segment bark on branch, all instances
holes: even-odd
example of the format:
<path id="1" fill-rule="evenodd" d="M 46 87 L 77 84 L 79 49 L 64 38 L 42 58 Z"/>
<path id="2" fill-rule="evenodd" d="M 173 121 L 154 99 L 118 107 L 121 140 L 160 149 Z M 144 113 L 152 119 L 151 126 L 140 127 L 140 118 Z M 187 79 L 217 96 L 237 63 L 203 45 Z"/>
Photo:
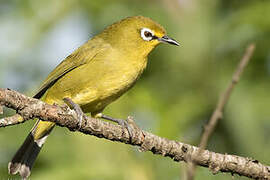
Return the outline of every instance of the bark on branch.
<path id="1" fill-rule="evenodd" d="M 58 125 L 67 128 L 72 131 L 76 130 L 86 134 L 93 135 L 100 138 L 104 138 L 112 141 L 116 141 L 140 147 L 142 151 L 150 151 L 154 154 L 158 154 L 163 156 L 172 158 L 175 161 L 183 161 L 187 162 L 191 160 L 199 166 L 208 167 L 214 174 L 220 172 L 228 172 L 233 174 L 237 174 L 255 179 L 263 179 L 265 180 L 270 179 L 270 167 L 262 164 L 256 160 L 251 159 L 234 155 L 222 154 L 213 152 L 206 150 L 201 150 L 197 147 L 179 142 L 160 137 L 140 129 L 134 124 L 131 118 L 127 118 L 133 129 L 132 143 L 130 140 L 129 135 L 127 130 L 118 125 L 89 117 L 83 120 L 81 127 L 78 127 L 77 114 L 67 106 L 49 105 L 37 99 L 31 98 L 12 90 L 6 89 L 0 89 L 0 105 L 16 110 L 25 120 L 18 121 L 19 118 L 15 118 L 11 117 L 0 119 L 0 127 L 4 127 L 17 124 L 34 118 L 38 118 L 42 120 L 54 122 Z"/>

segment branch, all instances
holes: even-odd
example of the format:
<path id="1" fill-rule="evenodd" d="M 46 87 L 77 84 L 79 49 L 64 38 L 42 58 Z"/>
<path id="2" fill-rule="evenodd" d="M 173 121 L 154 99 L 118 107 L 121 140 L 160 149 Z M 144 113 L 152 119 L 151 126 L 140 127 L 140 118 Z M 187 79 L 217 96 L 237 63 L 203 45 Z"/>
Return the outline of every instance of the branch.
<path id="1" fill-rule="evenodd" d="M 154 154 L 156 154 L 171 158 L 175 161 L 183 161 L 188 162 L 190 158 L 196 164 L 204 167 L 208 167 L 214 174 L 220 172 L 227 172 L 244 176 L 256 179 L 263 179 L 265 180 L 270 179 L 270 167 L 262 164 L 256 160 L 251 160 L 253 159 L 237 156 L 217 153 L 206 150 L 201 150 L 197 147 L 157 136 L 148 132 L 141 130 L 132 125 L 133 133 L 132 141 L 130 143 L 128 131 L 120 126 L 114 124 L 89 117 L 83 120 L 80 129 L 78 126 L 77 113 L 66 106 L 50 105 L 43 102 L 37 99 L 31 98 L 12 90 L 6 89 L 0 89 L 0 106 L 2 105 L 15 110 L 25 119 L 22 121 L 7 121 L 6 118 L 0 120 L 0 127 L 4 127 L 24 122 L 31 119 L 36 118 L 46 121 L 50 121 L 55 123 L 60 126 L 65 127 L 72 131 L 76 130 L 86 134 L 93 135 L 100 138 L 104 138 L 112 141 L 116 141 L 136 146 L 139 146 L 142 151 L 150 151 Z M 130 117 L 128 121 L 132 121 Z"/>
<path id="2" fill-rule="evenodd" d="M 0 115 L 3 114 L 3 108 L 4 107 L 0 106 Z"/>
<path id="3" fill-rule="evenodd" d="M 208 143 L 209 139 L 213 132 L 219 120 L 222 119 L 223 115 L 224 108 L 227 103 L 229 99 L 233 89 L 235 86 L 239 81 L 241 75 L 244 69 L 248 63 L 253 53 L 255 48 L 255 44 L 250 44 L 247 48 L 245 52 L 245 53 L 240 61 L 234 74 L 233 75 L 231 82 L 225 91 L 221 96 L 218 101 L 216 108 L 211 117 L 209 121 L 204 127 L 204 131 L 201 137 L 200 141 L 199 146 L 201 149 L 205 149 Z M 194 176 L 195 172 L 195 167 L 193 163 L 189 163 L 187 168 L 187 178 L 188 180 L 192 180 Z"/>
<path id="4" fill-rule="evenodd" d="M 225 106 L 228 101 L 232 91 L 235 86 L 239 81 L 241 75 L 244 69 L 248 63 L 254 51 L 256 45 L 252 44 L 250 45 L 249 45 L 237 68 L 232 78 L 231 82 L 225 91 L 220 98 L 217 104 L 216 108 L 211 117 L 209 121 L 205 126 L 205 129 L 203 134 L 202 135 L 199 146 L 200 147 L 203 149 L 205 149 L 208 143 L 209 138 L 213 132 L 218 122 L 218 120 L 222 118 L 224 109 Z"/>

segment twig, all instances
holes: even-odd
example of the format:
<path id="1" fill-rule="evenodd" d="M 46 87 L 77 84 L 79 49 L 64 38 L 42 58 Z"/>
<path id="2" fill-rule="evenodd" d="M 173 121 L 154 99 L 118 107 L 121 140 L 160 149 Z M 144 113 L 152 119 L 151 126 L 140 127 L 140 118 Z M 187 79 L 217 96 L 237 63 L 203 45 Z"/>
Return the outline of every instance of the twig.
<path id="1" fill-rule="evenodd" d="M 4 127 L 17 124 L 22 123 L 25 121 L 20 115 L 16 114 L 10 117 L 7 117 L 0 119 L 0 127 Z"/>
<path id="2" fill-rule="evenodd" d="M 121 126 L 89 117 L 83 121 L 79 129 L 76 112 L 65 106 L 49 105 L 37 99 L 31 98 L 12 90 L 4 89 L 0 89 L 0 104 L 15 110 L 26 120 L 34 118 L 38 118 L 42 120 L 54 122 L 58 125 L 67 128 L 72 131 L 76 130 L 86 134 L 93 135 L 100 138 L 105 138 L 112 141 L 116 141 L 132 145 L 139 146 L 142 151 L 150 151 L 154 154 L 156 154 L 171 158 L 175 161 L 184 161 L 186 162 L 190 159 L 198 165 L 205 167 L 207 167 L 215 174 L 219 172 L 227 172 L 244 176 L 256 179 L 263 179 L 265 180 L 270 179 L 270 167 L 262 164 L 256 160 L 238 156 L 217 153 L 206 150 L 201 150 L 197 147 L 179 142 L 160 137 L 135 127 L 131 124 L 133 128 L 134 135 L 132 138 L 132 142 L 129 141 L 129 135 L 127 130 L 122 128 Z M 5 127 L 7 124 L 1 124 L 0 127 Z M 128 121 L 132 121 L 130 117 Z"/>
<path id="3" fill-rule="evenodd" d="M 231 83 L 229 85 L 218 101 L 216 108 L 211 117 L 209 121 L 204 127 L 204 131 L 201 137 L 200 143 L 199 146 L 201 149 L 205 149 L 208 143 L 208 141 L 214 130 L 220 118 L 222 120 L 224 108 L 228 101 L 232 91 L 236 84 L 237 84 L 244 69 L 248 63 L 253 53 L 255 48 L 255 44 L 250 44 L 247 48 L 244 55 L 239 63 L 235 72 L 233 75 Z M 188 163 L 187 168 L 187 178 L 188 180 L 192 180 L 194 176 L 195 171 L 195 167 L 194 163 Z"/>
<path id="4" fill-rule="evenodd" d="M 243 57 L 238 65 L 238 66 L 232 78 L 232 80 L 231 82 L 225 91 L 222 95 L 218 102 L 217 106 L 208 123 L 205 127 L 205 129 L 200 142 L 199 147 L 205 149 L 207 145 L 209 138 L 214 130 L 219 119 L 220 119 L 223 117 L 223 113 L 224 107 L 228 101 L 232 91 L 235 86 L 239 81 L 241 75 L 244 69 L 248 63 L 254 51 L 256 45 L 252 44 L 250 45 L 249 45 Z"/>
<path id="5" fill-rule="evenodd" d="M 3 114 L 3 108 L 4 107 L 0 106 L 0 115 Z"/>

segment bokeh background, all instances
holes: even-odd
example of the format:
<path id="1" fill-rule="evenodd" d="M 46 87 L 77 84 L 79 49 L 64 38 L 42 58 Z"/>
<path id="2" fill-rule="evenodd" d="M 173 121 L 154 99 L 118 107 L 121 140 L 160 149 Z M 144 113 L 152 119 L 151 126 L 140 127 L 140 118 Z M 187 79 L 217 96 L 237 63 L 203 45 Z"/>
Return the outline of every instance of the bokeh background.
<path id="1" fill-rule="evenodd" d="M 224 90 L 230 81 L 236 66 L 249 43 L 255 42 L 257 46 L 255 53 L 244 73 L 240 82 L 234 90 L 229 102 L 226 106 L 225 113 L 210 141 L 208 149 L 216 152 L 234 154 L 254 158 L 263 163 L 270 164 L 270 95 L 270 1 L 265 0 L 120 0 L 0 0 L 0 87 L 10 88 L 32 96 L 52 69 L 75 49 L 99 32 L 106 26 L 127 16 L 140 15 L 150 17 L 164 26 L 170 36 L 176 39 L 181 43 L 180 47 L 161 45 L 150 55 L 147 69 L 134 88 L 114 103 L 107 107 L 105 113 L 114 117 L 124 118 L 130 115 L 134 116 L 138 125 L 143 129 L 164 137 L 195 145 L 197 145 L 204 125 L 210 117 L 219 96 Z M 142 180 L 185 179 L 185 162 L 177 163 L 168 158 L 154 156 L 150 153 L 140 153 L 138 148 L 77 133 L 73 133 L 64 128 L 57 127 L 52 133 L 37 160 L 31 176 L 31 180 L 64 179 L 71 180 L 75 179 L 100 180 Z M 0 128 L 0 180 L 18 178 L 7 174 L 7 164 L 30 130 L 33 122 L 29 122 L 9 128 Z M 207 168 L 198 168 L 195 179 L 199 180 L 204 179 L 231 179 L 231 174 L 224 174 L 212 175 Z M 14 113 L 5 109 L 5 116 Z M 248 179 L 243 177 L 236 176 L 236 179 Z"/>

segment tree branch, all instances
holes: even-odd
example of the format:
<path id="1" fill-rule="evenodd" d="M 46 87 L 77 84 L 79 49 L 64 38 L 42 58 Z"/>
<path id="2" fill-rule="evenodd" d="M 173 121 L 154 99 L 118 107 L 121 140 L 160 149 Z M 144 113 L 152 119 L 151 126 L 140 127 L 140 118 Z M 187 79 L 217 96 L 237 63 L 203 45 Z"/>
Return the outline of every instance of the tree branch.
<path id="1" fill-rule="evenodd" d="M 263 179 L 265 180 L 270 179 L 270 167 L 262 164 L 256 160 L 251 160 L 253 159 L 237 156 L 217 153 L 206 150 L 201 150 L 197 147 L 179 142 L 160 137 L 140 129 L 135 126 L 131 118 L 128 118 L 134 133 L 133 132 L 132 142 L 129 141 L 129 135 L 126 129 L 123 129 L 121 126 L 89 117 L 83 120 L 80 128 L 78 125 L 77 114 L 67 106 L 49 105 L 37 99 L 31 98 L 12 90 L 6 89 L 0 89 L 0 105 L 16 110 L 24 119 L 23 121 L 9 121 L 4 118 L 0 120 L 0 127 L 4 127 L 24 122 L 31 119 L 36 118 L 46 121 L 56 122 L 55 123 L 60 126 L 65 127 L 72 131 L 76 130 L 86 134 L 93 135 L 100 138 L 104 138 L 112 141 L 116 141 L 132 145 L 139 146 L 142 151 L 150 151 L 154 154 L 156 154 L 171 158 L 175 161 L 183 161 L 187 162 L 191 159 L 196 164 L 204 167 L 208 167 L 214 174 L 220 172 L 227 172 L 244 176 L 256 179 Z"/>
<path id="2" fill-rule="evenodd" d="M 242 73 L 244 69 L 248 63 L 253 53 L 255 48 L 255 44 L 250 44 L 247 48 L 244 54 L 237 67 L 235 72 L 229 85 L 225 91 L 221 96 L 218 101 L 216 108 L 213 113 L 209 121 L 204 127 L 204 131 L 201 137 L 200 141 L 199 146 L 201 149 L 205 149 L 207 146 L 210 137 L 214 131 L 215 128 L 219 120 L 222 119 L 223 115 L 224 108 L 227 103 L 229 99 L 233 89 L 238 82 Z M 189 180 L 193 180 L 193 179 L 195 172 L 195 165 L 192 163 L 188 163 L 187 170 L 187 179 Z"/>

